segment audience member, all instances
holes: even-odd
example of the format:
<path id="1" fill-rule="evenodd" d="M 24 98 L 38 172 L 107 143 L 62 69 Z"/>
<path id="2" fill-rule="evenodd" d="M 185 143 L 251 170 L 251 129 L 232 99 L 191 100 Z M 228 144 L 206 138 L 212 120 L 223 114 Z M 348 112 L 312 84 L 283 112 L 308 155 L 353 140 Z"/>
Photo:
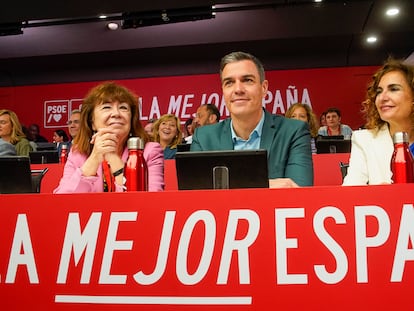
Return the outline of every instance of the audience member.
<path id="1" fill-rule="evenodd" d="M 312 153 L 317 153 L 316 145 L 315 140 L 318 135 L 318 128 L 317 119 L 310 106 L 306 104 L 300 103 L 296 103 L 291 105 L 285 115 L 288 118 L 300 120 L 308 123 L 311 136 L 311 147 Z"/>
<path id="2" fill-rule="evenodd" d="M 326 120 L 326 111 L 325 111 L 323 112 L 322 113 L 320 117 L 319 122 L 319 123 L 321 127 L 324 126 L 326 126 L 327 125 Z"/>
<path id="3" fill-rule="evenodd" d="M 310 144 L 310 136 L 307 124 L 301 121 L 289 119 L 281 116 L 271 114 L 262 108 L 262 100 L 266 96 L 268 88 L 268 82 L 265 78 L 264 68 L 260 61 L 252 55 L 242 52 L 234 52 L 222 57 L 220 68 L 220 75 L 224 100 L 227 108 L 230 113 L 230 118 L 218 123 L 198 128 L 193 135 L 192 151 L 244 149 L 264 149 L 268 150 L 269 186 L 273 188 L 278 187 L 288 187 L 309 186 L 313 185 L 313 168 Z"/>
<path id="4" fill-rule="evenodd" d="M 186 120 L 184 125 L 183 140 L 183 144 L 191 144 L 192 140 L 192 136 L 194 131 L 194 119 L 191 118 Z"/>
<path id="5" fill-rule="evenodd" d="M 363 111 L 366 120 L 365 129 L 354 132 L 352 136 L 352 144 L 351 153 L 348 171 L 343 183 L 343 185 L 365 185 L 388 184 L 392 182 L 392 173 L 390 168 L 390 164 L 393 151 L 393 144 L 392 137 L 395 132 L 406 132 L 409 134 L 410 150 L 413 146 L 414 138 L 414 67 L 405 64 L 400 61 L 390 59 L 373 75 L 371 83 L 367 91 L 366 100 L 362 103 Z"/>
<path id="6" fill-rule="evenodd" d="M 30 134 L 29 140 L 36 142 L 36 143 L 41 142 L 48 142 L 48 140 L 44 137 L 40 135 L 40 128 L 38 124 L 31 124 L 28 129 Z"/>
<path id="7" fill-rule="evenodd" d="M 65 131 L 61 129 L 59 129 L 55 131 L 53 135 L 53 143 L 57 145 L 56 146 L 59 156 L 60 156 L 63 144 L 64 145 L 68 146 L 69 139 Z"/>
<path id="8" fill-rule="evenodd" d="M 172 114 L 166 114 L 162 116 L 155 122 L 153 131 L 154 133 L 154 141 L 159 142 L 164 151 L 164 159 L 174 159 L 177 151 L 177 146 L 182 140 L 182 133 L 180 127 L 180 122 L 179 118 Z"/>
<path id="9" fill-rule="evenodd" d="M 10 143 L 0 138 L 0 157 L 3 156 L 16 156 L 16 150 L 14 146 Z M 1 128 L 1 124 L 0 126 Z"/>
<path id="10" fill-rule="evenodd" d="M 151 140 L 154 141 L 154 135 L 153 131 L 154 123 L 155 123 L 157 119 L 153 119 L 153 117 L 151 120 L 150 118 L 144 128 L 146 133 L 147 133 Z"/>
<path id="11" fill-rule="evenodd" d="M 318 134 L 322 136 L 339 136 L 341 135 L 345 137 L 343 138 L 350 138 L 352 134 L 352 130 L 348 125 L 342 124 L 341 123 L 341 113 L 339 109 L 337 108 L 331 107 L 333 108 L 327 108 L 325 120 L 326 118 L 326 126 L 321 126 L 318 131 Z"/>
<path id="12" fill-rule="evenodd" d="M 71 141 L 70 139 L 67 144 L 68 146 L 68 154 L 71 148 L 72 144 L 72 143 L 75 138 L 78 134 L 80 129 L 80 121 L 81 111 L 77 109 L 76 109 L 72 111 L 68 122 L 68 127 L 69 133 L 71 137 Z"/>
<path id="13" fill-rule="evenodd" d="M 7 142 L 11 143 L 15 148 L 18 156 L 29 156 L 29 152 L 33 150 L 28 140 L 23 132 L 22 127 L 17 116 L 13 111 L 5 109 L 1 109 L 0 112 L 0 138 Z"/>
<path id="14" fill-rule="evenodd" d="M 158 143 L 150 142 L 148 137 L 139 121 L 139 114 L 137 97 L 124 87 L 112 82 L 107 82 L 94 87 L 88 94 L 82 104 L 80 130 L 74 139 L 72 148 L 64 168 L 63 176 L 58 187 L 53 193 L 98 192 L 123 191 L 123 169 L 128 156 L 127 141 L 130 136 L 139 137 L 145 141 L 144 157 L 147 163 L 149 176 L 148 183 L 149 191 L 161 191 L 164 187 L 164 179 L 163 175 L 164 165 L 162 150 Z"/>
<path id="15" fill-rule="evenodd" d="M 196 128 L 207 125 L 212 124 L 218 123 L 220 120 L 220 113 L 217 107 L 213 104 L 205 104 L 200 106 L 197 110 L 195 120 L 194 118 L 195 128 Z"/>

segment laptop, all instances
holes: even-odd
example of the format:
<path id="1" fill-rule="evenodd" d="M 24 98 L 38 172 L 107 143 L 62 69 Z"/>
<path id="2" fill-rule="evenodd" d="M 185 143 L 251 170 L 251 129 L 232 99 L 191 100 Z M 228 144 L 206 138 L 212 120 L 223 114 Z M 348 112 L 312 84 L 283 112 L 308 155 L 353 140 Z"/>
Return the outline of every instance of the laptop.
<path id="1" fill-rule="evenodd" d="M 30 160 L 32 164 L 36 164 L 55 163 L 59 163 L 59 159 L 58 152 L 57 150 L 44 150 L 42 151 L 33 151 L 29 153 Z"/>
<path id="2" fill-rule="evenodd" d="M 33 192 L 32 187 L 32 181 L 30 165 L 30 161 L 28 157 L 14 156 L 10 157 L 0 157 L 0 193 L 4 194 L 7 193 L 29 193 Z"/>
<path id="3" fill-rule="evenodd" d="M 215 151 L 177 152 L 175 160 L 179 190 L 214 189 L 256 188 L 269 188 L 268 177 L 267 150 L 229 150 L 227 151 Z"/>
<path id="4" fill-rule="evenodd" d="M 316 142 L 316 146 L 317 152 L 318 154 L 327 153 L 350 153 L 351 151 L 351 140 L 349 139 L 335 139 L 329 138 L 331 139 L 317 139 Z"/>

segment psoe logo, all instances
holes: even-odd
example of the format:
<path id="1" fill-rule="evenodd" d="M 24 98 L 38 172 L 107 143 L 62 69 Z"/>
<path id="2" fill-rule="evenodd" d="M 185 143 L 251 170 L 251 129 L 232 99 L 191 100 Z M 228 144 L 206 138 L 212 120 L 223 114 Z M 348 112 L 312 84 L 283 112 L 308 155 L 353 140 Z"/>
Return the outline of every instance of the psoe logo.
<path id="1" fill-rule="evenodd" d="M 49 101 L 44 101 L 44 128 L 59 127 L 66 127 L 69 116 L 69 100 L 53 100 Z"/>

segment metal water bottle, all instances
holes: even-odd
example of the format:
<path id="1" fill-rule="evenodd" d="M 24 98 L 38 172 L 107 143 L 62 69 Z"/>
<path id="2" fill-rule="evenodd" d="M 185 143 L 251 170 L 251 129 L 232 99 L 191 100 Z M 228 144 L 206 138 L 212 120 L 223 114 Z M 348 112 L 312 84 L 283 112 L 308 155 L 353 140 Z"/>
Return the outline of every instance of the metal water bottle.
<path id="1" fill-rule="evenodd" d="M 414 182 L 413 158 L 411 153 L 409 149 L 409 143 L 408 134 L 405 132 L 396 132 L 393 136 L 394 149 L 393 154 L 391 160 L 391 170 L 393 174 L 392 177 L 394 183 L 410 183 Z"/>
<path id="2" fill-rule="evenodd" d="M 64 165 L 65 165 L 67 158 L 67 152 L 68 146 L 66 144 L 62 144 L 60 156 L 60 163 Z"/>
<path id="3" fill-rule="evenodd" d="M 128 158 L 125 167 L 124 171 L 125 183 L 126 191 L 148 191 L 148 170 L 146 162 L 143 155 L 144 143 L 142 139 L 138 137 L 130 137 L 127 142 L 128 148 Z"/>

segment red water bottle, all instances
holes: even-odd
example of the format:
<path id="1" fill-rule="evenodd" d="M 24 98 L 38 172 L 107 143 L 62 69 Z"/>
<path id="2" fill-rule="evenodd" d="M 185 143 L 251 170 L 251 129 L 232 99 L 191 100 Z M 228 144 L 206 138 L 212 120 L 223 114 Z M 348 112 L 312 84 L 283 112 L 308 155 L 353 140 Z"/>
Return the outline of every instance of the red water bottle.
<path id="1" fill-rule="evenodd" d="M 394 149 L 391 161 L 392 179 L 394 183 L 413 183 L 414 181 L 413 157 L 409 149 L 409 143 L 408 134 L 405 132 L 396 132 L 393 136 Z"/>
<path id="2" fill-rule="evenodd" d="M 62 144 L 60 156 L 60 163 L 64 165 L 65 165 L 67 158 L 67 147 L 69 147 L 65 144 Z"/>
<path id="3" fill-rule="evenodd" d="M 128 139 L 128 158 L 125 167 L 124 171 L 125 183 L 126 191 L 148 191 L 148 170 L 146 162 L 143 155 L 144 143 L 142 139 L 138 137 L 132 137 Z"/>

